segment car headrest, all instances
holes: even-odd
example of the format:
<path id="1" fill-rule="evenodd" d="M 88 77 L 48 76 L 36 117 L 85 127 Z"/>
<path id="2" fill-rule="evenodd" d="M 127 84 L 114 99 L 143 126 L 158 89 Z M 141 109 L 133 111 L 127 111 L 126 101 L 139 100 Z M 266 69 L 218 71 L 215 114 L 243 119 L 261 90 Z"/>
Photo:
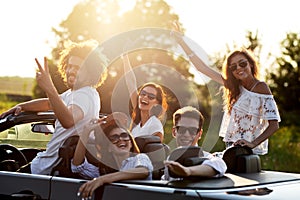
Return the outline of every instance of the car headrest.
<path id="1" fill-rule="evenodd" d="M 150 110 L 150 116 L 154 116 L 159 117 L 161 114 L 163 110 L 162 106 L 158 104 L 155 105 L 154 104 Z"/>
<path id="2" fill-rule="evenodd" d="M 197 146 L 186 146 L 184 147 L 179 147 L 173 150 L 170 155 L 168 159 L 169 160 L 179 162 L 181 165 L 186 166 L 190 166 L 199 165 L 203 163 L 203 161 L 207 159 L 207 158 L 204 157 L 204 154 L 202 148 Z M 173 173 L 169 170 L 170 177 L 179 178 L 179 176 Z"/>
<path id="3" fill-rule="evenodd" d="M 161 144 L 161 141 L 159 137 L 157 136 L 152 135 L 148 135 L 146 136 L 140 136 L 135 138 L 136 143 L 139 148 L 141 152 L 146 152 L 146 147 L 147 149 L 148 144 L 154 144 L 152 143 L 156 144 L 155 143 Z M 148 149 L 147 151 L 149 151 Z"/>
<path id="4" fill-rule="evenodd" d="M 104 129 L 109 126 L 116 124 L 119 126 L 123 127 L 128 129 L 128 124 L 129 120 L 127 115 L 125 113 L 119 112 L 113 112 L 113 113 L 106 115 L 108 116 L 103 117 L 103 119 L 105 122 L 106 123 L 101 123 L 101 128 Z"/>
<path id="5" fill-rule="evenodd" d="M 223 158 L 227 166 L 227 172 L 231 173 L 238 172 L 247 173 L 252 172 L 256 172 L 260 171 L 260 159 L 258 155 L 254 155 L 252 149 L 248 147 L 244 146 L 233 146 L 224 151 Z"/>
<path id="6" fill-rule="evenodd" d="M 168 159 L 169 160 L 178 162 L 183 165 L 186 166 L 186 163 L 187 159 L 192 158 L 198 157 L 202 157 L 204 156 L 202 148 L 197 146 L 186 146 L 184 147 L 179 147 L 173 150 L 170 155 Z"/>

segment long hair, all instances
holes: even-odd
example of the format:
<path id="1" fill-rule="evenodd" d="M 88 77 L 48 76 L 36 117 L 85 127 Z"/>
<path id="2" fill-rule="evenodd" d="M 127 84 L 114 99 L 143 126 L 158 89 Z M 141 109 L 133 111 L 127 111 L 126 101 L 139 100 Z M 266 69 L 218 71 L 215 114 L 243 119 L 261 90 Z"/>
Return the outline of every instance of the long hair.
<path id="1" fill-rule="evenodd" d="M 240 94 L 240 87 L 241 83 L 240 80 L 236 79 L 233 74 L 229 67 L 231 63 L 231 59 L 235 56 L 238 55 L 242 55 L 246 58 L 249 63 L 251 68 L 251 72 L 254 77 L 257 78 L 258 74 L 258 65 L 255 59 L 254 60 L 254 55 L 250 51 L 243 47 L 230 53 L 225 60 L 222 67 L 223 71 L 224 83 L 223 92 L 224 108 L 230 113 L 231 110 L 233 105 L 237 100 Z"/>
<path id="2" fill-rule="evenodd" d="M 138 105 L 138 100 L 140 92 L 146 87 L 150 87 L 154 88 L 157 92 L 156 99 L 161 107 L 162 109 L 162 111 L 158 117 L 163 116 L 166 111 L 168 107 L 167 101 L 166 99 L 166 95 L 162 87 L 158 84 L 152 82 L 148 82 L 141 86 L 139 90 L 138 91 L 137 99 L 137 103 L 135 108 L 133 108 L 132 117 L 132 121 L 130 126 L 130 130 L 141 121 L 141 111 Z"/>

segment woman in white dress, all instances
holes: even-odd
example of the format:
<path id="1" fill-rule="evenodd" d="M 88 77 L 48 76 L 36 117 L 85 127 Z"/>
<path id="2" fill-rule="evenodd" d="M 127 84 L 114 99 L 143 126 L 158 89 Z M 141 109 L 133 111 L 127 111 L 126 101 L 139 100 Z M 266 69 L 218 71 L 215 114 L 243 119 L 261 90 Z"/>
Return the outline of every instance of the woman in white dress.
<path id="1" fill-rule="evenodd" d="M 192 50 L 184 40 L 184 39 L 180 31 L 173 34 L 176 40 L 188 56 L 193 65 L 202 73 L 224 86 L 223 89 L 223 94 L 225 112 L 220 130 L 220 136 L 224 137 L 223 141 L 225 142 L 227 148 L 233 145 L 249 146 L 254 153 L 262 155 L 268 153 L 268 139 L 279 127 L 280 117 L 276 103 L 272 94 L 268 86 L 265 82 L 258 80 L 258 66 L 250 51 L 243 48 L 234 51 L 229 54 L 223 64 L 223 72 L 222 74 L 207 66 Z"/>

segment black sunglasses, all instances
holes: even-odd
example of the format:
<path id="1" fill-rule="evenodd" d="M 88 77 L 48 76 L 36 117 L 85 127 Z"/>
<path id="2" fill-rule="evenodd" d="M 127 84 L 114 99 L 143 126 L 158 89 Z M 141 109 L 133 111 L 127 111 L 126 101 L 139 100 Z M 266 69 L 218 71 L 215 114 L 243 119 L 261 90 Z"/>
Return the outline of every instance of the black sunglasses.
<path id="1" fill-rule="evenodd" d="M 180 126 L 176 126 L 176 130 L 178 134 L 182 135 L 186 133 L 187 130 L 191 136 L 196 136 L 200 129 L 195 127 L 190 127 Z"/>
<path id="2" fill-rule="evenodd" d="M 128 133 L 126 132 L 121 133 L 119 136 L 118 134 L 112 135 L 108 137 L 110 141 L 114 144 L 118 143 L 121 139 L 122 140 L 126 141 L 130 140 L 130 137 Z"/>
<path id="3" fill-rule="evenodd" d="M 147 96 L 148 96 L 149 100 L 153 100 L 156 99 L 156 95 L 152 93 L 149 93 L 143 90 L 139 92 L 141 93 L 139 95 L 144 97 Z"/>
<path id="4" fill-rule="evenodd" d="M 229 67 L 229 68 L 232 72 L 236 70 L 238 66 L 242 68 L 243 68 L 247 67 L 248 63 L 248 61 L 247 60 L 243 60 L 237 63 L 231 64 Z"/>

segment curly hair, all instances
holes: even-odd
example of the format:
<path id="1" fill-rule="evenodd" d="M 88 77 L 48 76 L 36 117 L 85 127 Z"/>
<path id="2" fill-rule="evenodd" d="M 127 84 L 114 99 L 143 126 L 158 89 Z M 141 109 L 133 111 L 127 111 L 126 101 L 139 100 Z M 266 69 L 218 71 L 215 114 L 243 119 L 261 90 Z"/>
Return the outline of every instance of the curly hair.
<path id="1" fill-rule="evenodd" d="M 231 111 L 233 105 L 237 100 L 240 94 L 240 84 L 241 86 L 240 80 L 236 79 L 233 74 L 229 67 L 231 63 L 232 58 L 237 55 L 242 55 L 246 58 L 249 63 L 251 67 L 251 71 L 252 75 L 256 78 L 258 77 L 258 65 L 251 51 L 247 50 L 247 49 L 242 47 L 242 48 L 233 51 L 229 54 L 228 55 L 224 62 L 222 67 L 223 71 L 224 84 L 223 91 L 224 108 L 229 112 Z"/>
<path id="2" fill-rule="evenodd" d="M 68 66 L 68 61 L 71 56 L 75 56 L 81 58 L 84 62 L 80 69 L 80 73 L 83 73 L 84 79 L 86 79 L 89 85 L 95 87 L 99 86 L 103 83 L 107 76 L 107 70 L 108 60 L 106 56 L 100 52 L 103 50 L 98 46 L 98 42 L 95 40 L 89 40 L 77 43 L 76 42 L 68 41 L 64 44 L 65 49 L 60 52 L 60 57 L 58 65 L 58 70 L 62 77 L 66 83 L 66 70 Z"/>

